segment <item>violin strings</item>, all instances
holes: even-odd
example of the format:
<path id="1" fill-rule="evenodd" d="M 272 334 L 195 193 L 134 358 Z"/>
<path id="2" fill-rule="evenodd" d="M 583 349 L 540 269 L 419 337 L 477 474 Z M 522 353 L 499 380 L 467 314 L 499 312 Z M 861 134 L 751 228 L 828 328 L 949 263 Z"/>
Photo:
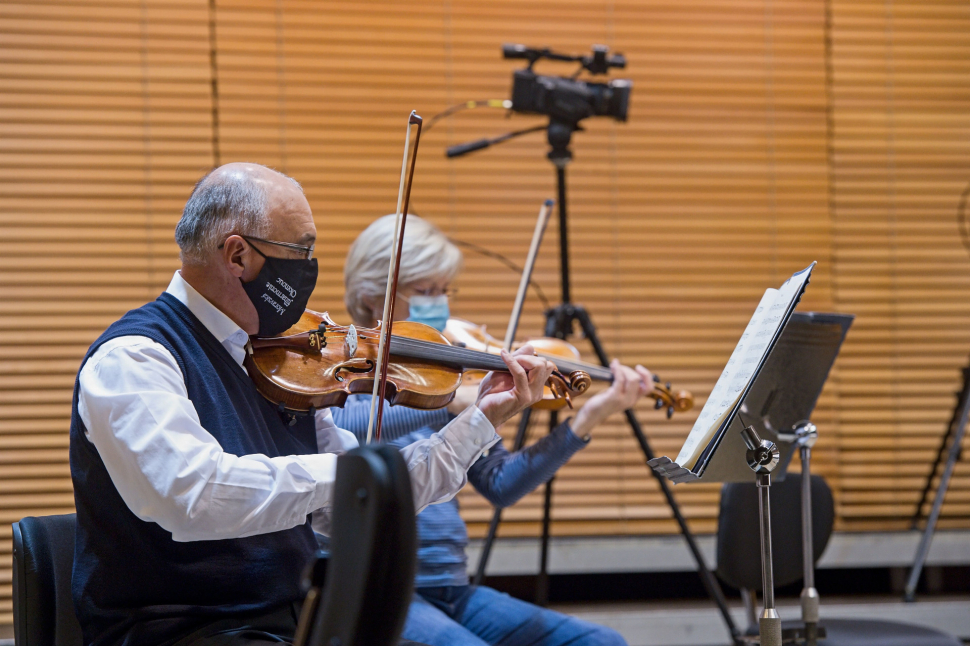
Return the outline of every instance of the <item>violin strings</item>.
<path id="1" fill-rule="evenodd" d="M 507 370 L 505 365 L 498 356 L 479 351 L 423 340 L 400 336 L 392 335 L 391 343 L 400 350 L 408 349 L 420 354 L 417 358 L 440 359 L 450 359 L 463 366 L 470 361 L 478 363 L 485 362 L 495 367 L 490 369 Z M 554 362 L 560 370 L 565 372 L 584 371 L 594 379 L 606 381 L 612 381 L 612 374 L 607 368 L 573 361 L 556 357 L 545 357 Z M 345 330 L 328 330 L 324 335 L 324 339 L 345 339 L 348 335 Z M 379 341 L 379 335 L 358 332 L 357 337 L 366 341 Z"/>

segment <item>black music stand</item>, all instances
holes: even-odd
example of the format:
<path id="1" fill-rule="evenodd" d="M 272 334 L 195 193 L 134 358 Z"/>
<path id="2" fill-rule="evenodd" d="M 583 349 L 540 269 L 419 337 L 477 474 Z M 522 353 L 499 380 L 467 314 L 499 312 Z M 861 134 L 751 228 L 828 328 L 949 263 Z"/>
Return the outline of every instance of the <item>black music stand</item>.
<path id="1" fill-rule="evenodd" d="M 837 323 L 827 334 L 813 334 L 819 330 L 804 327 L 805 319 L 799 316 L 792 325 L 794 310 L 804 291 L 815 264 L 793 275 L 778 291 L 768 289 L 697 420 L 676 462 L 664 456 L 649 463 L 657 472 L 676 482 L 749 482 L 753 471 L 759 492 L 760 524 L 764 610 L 759 621 L 761 646 L 782 646 L 782 622 L 775 608 L 772 562 L 770 514 L 770 488 L 772 471 L 783 474 L 796 444 L 798 421 L 807 419 L 813 409 L 848 326 Z M 778 445 L 766 437 L 771 433 L 780 443 L 792 435 L 784 463 Z M 810 428 L 802 424 L 801 435 L 808 436 Z M 818 351 L 818 344 L 829 351 Z"/>
<path id="2" fill-rule="evenodd" d="M 804 585 L 801 595 L 801 624 L 783 631 L 782 639 L 786 643 L 803 643 L 814 646 L 819 638 L 825 638 L 825 630 L 819 626 L 819 596 L 814 584 L 814 557 L 811 488 L 811 450 L 818 438 L 816 426 L 809 420 L 853 319 L 854 315 L 823 313 L 795 313 L 791 317 L 741 407 L 741 413 L 749 420 L 753 418 L 763 437 L 776 443 L 780 450 L 780 463 L 775 474 L 776 480 L 783 480 L 789 463 L 796 448 L 800 454 L 802 473 L 801 511 Z"/>

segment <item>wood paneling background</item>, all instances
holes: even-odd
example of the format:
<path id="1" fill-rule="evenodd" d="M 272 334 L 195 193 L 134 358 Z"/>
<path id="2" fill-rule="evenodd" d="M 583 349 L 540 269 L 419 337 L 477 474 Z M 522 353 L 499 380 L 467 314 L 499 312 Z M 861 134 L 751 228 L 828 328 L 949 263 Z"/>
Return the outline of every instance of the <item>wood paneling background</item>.
<path id="1" fill-rule="evenodd" d="M 816 259 L 820 263 L 801 309 L 845 311 L 858 317 L 816 414 L 821 431 L 817 464 L 836 490 L 840 529 L 905 528 L 950 413 L 970 344 L 970 264 L 957 236 L 956 208 L 970 173 L 970 13 L 961 2 L 702 0 L 691 3 L 516 0 L 481 2 L 343 3 L 281 0 L 101 1 L 0 3 L 0 546 L 9 554 L 9 523 L 25 515 L 70 512 L 72 501 L 66 448 L 72 382 L 85 348 L 113 319 L 159 294 L 178 265 L 172 230 L 194 181 L 215 163 L 246 159 L 274 166 L 303 182 L 320 230 L 320 280 L 311 305 L 344 320 L 341 269 L 346 248 L 367 222 L 394 209 L 405 118 L 412 108 L 428 118 L 447 106 L 471 99 L 507 98 L 515 63 L 499 57 L 503 41 L 548 46 L 578 53 L 599 42 L 627 54 L 629 69 L 611 74 L 635 81 L 629 124 L 591 118 L 574 137 L 569 201 L 574 299 L 590 309 L 609 351 L 627 362 L 641 362 L 696 395 L 701 406 L 764 289 Z M 541 132 L 450 162 L 442 154 L 448 145 L 542 123 L 542 119 L 482 108 L 439 122 L 424 138 L 413 196 L 414 210 L 458 237 L 522 262 L 541 199 L 555 195 L 554 173 Z M 592 444 L 563 469 L 555 484 L 555 534 L 667 533 L 676 529 L 627 429 L 616 421 L 597 430 Z M 518 278 L 491 258 L 467 254 L 454 313 L 503 331 Z M 668 421 L 645 405 L 640 416 L 657 453 L 675 455 L 694 414 Z M 717 508 L 716 486 L 677 487 L 676 493 L 697 532 L 714 530 Z M 970 526 L 970 470 L 961 463 L 944 512 L 944 525 Z M 541 497 L 534 493 L 506 513 L 501 535 L 536 535 Z M 535 275 L 551 300 L 558 298 L 558 239 L 551 225 Z M 473 534 L 481 534 L 490 509 L 468 490 L 460 497 Z M 543 305 L 531 296 L 520 331 L 539 334 Z M 9 569 L 1 567 L 0 621 L 10 622 Z M 572 66 L 539 63 L 541 73 L 570 74 Z"/>

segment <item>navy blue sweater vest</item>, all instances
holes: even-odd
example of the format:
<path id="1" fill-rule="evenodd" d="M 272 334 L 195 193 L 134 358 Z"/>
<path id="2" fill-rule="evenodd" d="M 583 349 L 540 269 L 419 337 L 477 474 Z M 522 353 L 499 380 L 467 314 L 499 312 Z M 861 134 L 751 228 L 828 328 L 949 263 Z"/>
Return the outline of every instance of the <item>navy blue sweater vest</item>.
<path id="1" fill-rule="evenodd" d="M 155 523 L 142 521 L 130 511 L 115 487 L 95 447 L 88 440 L 77 410 L 79 387 L 75 386 L 70 437 L 70 460 L 78 520 L 72 592 L 86 644 L 158 645 L 171 641 L 205 623 L 238 615 L 265 613 L 300 599 L 299 576 L 317 546 L 309 523 L 288 530 L 237 539 L 188 542 L 174 542 L 170 533 Z M 205 429 L 214 436 L 226 452 L 237 455 L 262 454 L 271 457 L 318 452 L 312 416 L 293 426 L 286 426 L 272 405 L 259 395 L 250 379 L 224 348 L 181 302 L 165 293 L 159 299 L 124 315 L 90 347 L 85 362 L 102 343 L 119 336 L 140 335 L 160 343 L 172 353 L 184 376 L 188 394 Z"/>

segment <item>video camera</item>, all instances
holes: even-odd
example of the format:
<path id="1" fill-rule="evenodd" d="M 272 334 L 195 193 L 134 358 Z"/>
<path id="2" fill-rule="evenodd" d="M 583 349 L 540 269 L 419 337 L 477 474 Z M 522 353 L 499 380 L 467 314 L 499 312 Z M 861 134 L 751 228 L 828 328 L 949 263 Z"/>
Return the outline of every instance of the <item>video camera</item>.
<path id="1" fill-rule="evenodd" d="M 512 110 L 517 112 L 548 115 L 552 120 L 574 125 L 584 118 L 592 116 L 608 116 L 620 121 L 626 121 L 632 82 L 627 79 L 615 79 L 607 83 L 596 83 L 575 79 L 583 68 L 593 75 L 607 74 L 610 68 L 626 68 L 626 58 L 621 55 L 608 56 L 609 48 L 602 45 L 594 45 L 592 55 L 579 56 L 554 53 L 548 48 L 538 49 L 516 44 L 504 44 L 503 55 L 505 59 L 524 59 L 529 61 L 528 68 L 514 71 L 512 94 Z M 580 69 L 572 78 L 538 75 L 533 70 L 534 64 L 541 59 L 580 63 Z"/>

